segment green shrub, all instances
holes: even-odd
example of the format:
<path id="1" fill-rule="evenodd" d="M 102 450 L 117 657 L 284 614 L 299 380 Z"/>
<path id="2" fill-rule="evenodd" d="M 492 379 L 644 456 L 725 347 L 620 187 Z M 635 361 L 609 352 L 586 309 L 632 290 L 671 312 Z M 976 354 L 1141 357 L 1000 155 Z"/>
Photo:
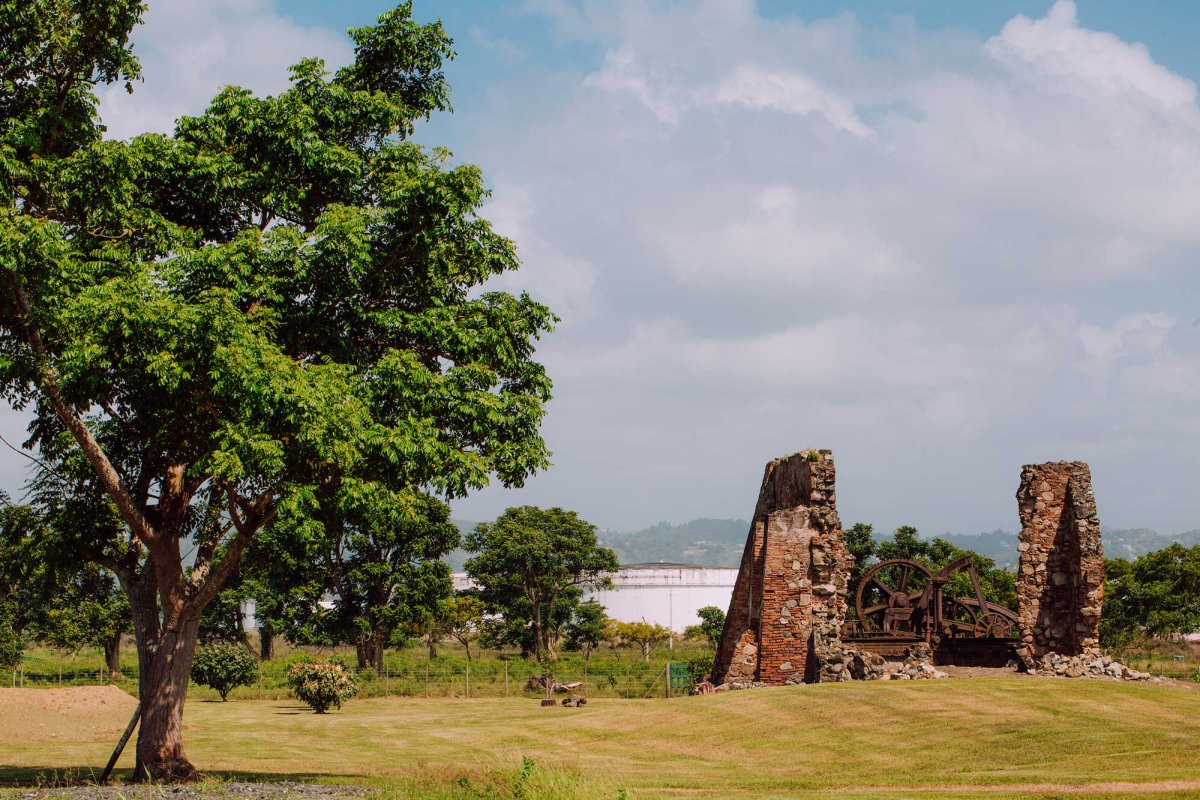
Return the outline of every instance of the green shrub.
<path id="1" fill-rule="evenodd" d="M 715 658 L 713 654 L 706 654 L 694 657 L 684 662 L 688 665 L 693 683 L 697 683 L 701 681 L 709 678 L 714 666 L 714 662 Z"/>
<path id="2" fill-rule="evenodd" d="M 227 643 L 217 643 L 198 647 L 196 651 L 191 670 L 191 677 L 197 684 L 213 688 L 219 693 L 222 701 L 226 700 L 229 692 L 236 687 L 253 685 L 258 675 L 259 662 L 256 656 L 243 646 Z"/>
<path id="3" fill-rule="evenodd" d="M 343 703 L 356 695 L 358 690 L 354 677 L 346 667 L 338 661 L 315 661 L 306 659 L 293 664 L 289 670 L 289 683 L 298 699 L 312 707 L 316 713 L 325 713 L 329 708 L 339 709 Z"/>

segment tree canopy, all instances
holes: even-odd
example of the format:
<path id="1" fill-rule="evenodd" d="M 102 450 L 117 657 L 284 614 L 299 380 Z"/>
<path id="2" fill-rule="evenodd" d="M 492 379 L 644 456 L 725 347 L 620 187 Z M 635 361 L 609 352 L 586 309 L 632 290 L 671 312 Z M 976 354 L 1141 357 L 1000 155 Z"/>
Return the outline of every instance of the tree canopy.
<path id="1" fill-rule="evenodd" d="M 1106 559 L 1106 586 L 1100 626 L 1101 637 L 1106 646 L 1118 647 L 1151 637 L 1166 637 L 1194 632 L 1200 628 L 1200 544 L 1187 548 L 1177 543 L 1131 560 L 1121 559 Z"/>
<path id="2" fill-rule="evenodd" d="M 543 509 L 532 506 L 508 508 L 495 522 L 479 524 L 467 537 L 466 548 L 475 555 L 466 562 L 466 571 L 480 586 L 480 597 L 510 625 L 527 626 L 533 634 L 534 656 L 554 658 L 558 626 L 569 619 L 586 586 L 607 586 L 610 581 L 608 575 L 618 569 L 619 564 L 613 551 L 599 546 L 595 526 L 581 519 L 575 512 L 557 508 Z"/>

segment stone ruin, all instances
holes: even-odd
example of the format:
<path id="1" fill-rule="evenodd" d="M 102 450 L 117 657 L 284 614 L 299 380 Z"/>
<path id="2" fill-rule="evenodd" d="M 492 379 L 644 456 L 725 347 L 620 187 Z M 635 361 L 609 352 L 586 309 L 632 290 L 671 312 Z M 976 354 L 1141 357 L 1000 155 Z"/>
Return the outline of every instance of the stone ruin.
<path id="1" fill-rule="evenodd" d="M 1019 544 L 1018 587 L 1018 613 L 1024 644 L 1035 660 L 1051 652 L 1064 656 L 1099 656 L 1099 631 L 1105 576 L 1102 540 L 1089 466 L 1082 462 L 1054 462 L 1023 467 L 1017 497 L 1022 527 Z"/>
<path id="2" fill-rule="evenodd" d="M 834 458 L 828 450 L 808 450 L 771 461 L 767 464 L 714 666 L 713 683 L 763 682 L 769 685 L 819 681 L 821 666 L 818 651 L 837 644 L 846 609 L 846 589 L 852 559 L 846 547 L 836 507 Z"/>
<path id="3" fill-rule="evenodd" d="M 806 450 L 767 463 L 711 679 L 720 688 L 886 678 L 943 677 L 933 666 L 936 652 L 923 642 L 915 644 L 892 669 L 875 652 L 862 652 L 840 638 L 847 607 L 846 592 L 853 559 L 846 547 L 836 504 L 834 459 L 829 450 Z M 1012 651 L 1026 669 L 1061 674 L 1113 674 L 1114 668 L 1100 662 L 1098 630 L 1104 579 L 1103 550 L 1089 468 L 1080 461 L 1024 466 L 1017 496 L 1022 524 L 1018 579 L 1018 616 L 1023 639 Z"/>

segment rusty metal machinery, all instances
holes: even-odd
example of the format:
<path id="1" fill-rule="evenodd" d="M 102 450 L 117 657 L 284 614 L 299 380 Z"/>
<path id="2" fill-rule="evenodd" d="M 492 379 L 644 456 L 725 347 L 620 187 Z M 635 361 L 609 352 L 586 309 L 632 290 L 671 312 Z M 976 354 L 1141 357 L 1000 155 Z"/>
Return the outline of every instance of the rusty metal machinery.
<path id="1" fill-rule="evenodd" d="M 1000 605 L 985 600 L 973 561 L 970 556 L 964 556 L 951 562 L 935 574 L 918 562 L 906 559 L 891 559 L 875 565 L 866 572 L 858 589 L 855 605 L 858 619 L 847 627 L 846 638 L 856 642 L 900 645 L 921 641 L 937 646 L 967 639 L 994 640 L 998 643 L 1014 641 L 1019 623 L 1014 612 Z M 970 581 L 971 596 L 950 597 L 945 589 L 961 573 Z"/>

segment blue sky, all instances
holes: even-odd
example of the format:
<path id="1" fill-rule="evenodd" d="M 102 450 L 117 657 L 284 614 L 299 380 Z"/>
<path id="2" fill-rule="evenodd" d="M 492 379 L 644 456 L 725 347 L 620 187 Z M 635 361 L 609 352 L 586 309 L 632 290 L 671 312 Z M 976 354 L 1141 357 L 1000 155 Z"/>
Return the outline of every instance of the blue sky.
<path id="1" fill-rule="evenodd" d="M 632 529 L 659 521 L 748 516 L 767 459 L 809 447 L 833 448 L 839 464 L 839 502 L 845 523 L 912 524 L 929 533 L 1016 529 L 1015 492 L 1021 464 L 1069 458 L 1092 464 L 1102 522 L 1172 532 L 1200 527 L 1200 328 L 1200 113 L 1196 93 L 1200 56 L 1192 42 L 1200 5 L 1158 2 L 808 2 L 576 0 L 417 3 L 417 19 L 443 18 L 460 55 L 448 68 L 456 111 L 425 126 L 417 137 L 482 166 L 494 193 L 483 214 L 518 243 L 524 267 L 497 284 L 544 298 L 564 319 L 539 350 L 557 386 L 545 427 L 556 465 L 519 491 L 487 490 L 455 505 L 458 517 L 485 520 L 515 502 L 568 506 L 604 528 Z M 311 54 L 340 65 L 352 56 L 344 28 L 370 23 L 386 3 L 249 0 L 152 1 L 146 24 L 134 37 L 147 77 L 132 96 L 106 91 L 100 108 L 113 137 L 166 129 L 229 82 L 269 94 L 286 87 L 286 65 Z M 0 459 L 0 483 L 19 483 L 20 458 Z"/>

